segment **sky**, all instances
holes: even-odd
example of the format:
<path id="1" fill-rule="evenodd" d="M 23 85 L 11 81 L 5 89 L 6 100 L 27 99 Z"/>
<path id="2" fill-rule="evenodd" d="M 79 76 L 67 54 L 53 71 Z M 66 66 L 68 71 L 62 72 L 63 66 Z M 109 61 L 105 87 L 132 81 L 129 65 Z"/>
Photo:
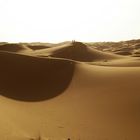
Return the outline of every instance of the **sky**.
<path id="1" fill-rule="evenodd" d="M 0 0 L 0 42 L 59 42 L 71 40 L 83 41 L 83 42 L 106 41 L 118 41 L 123 40 L 136 39 L 140 38 L 140 0 Z"/>

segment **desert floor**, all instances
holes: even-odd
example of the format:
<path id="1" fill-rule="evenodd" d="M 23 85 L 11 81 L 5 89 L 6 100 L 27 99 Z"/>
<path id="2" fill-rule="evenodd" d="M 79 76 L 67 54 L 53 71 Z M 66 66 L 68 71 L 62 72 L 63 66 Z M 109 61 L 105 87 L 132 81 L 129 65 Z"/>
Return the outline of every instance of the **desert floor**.
<path id="1" fill-rule="evenodd" d="M 140 140 L 140 60 L 140 41 L 133 41 L 114 43 L 86 43 L 76 42 L 65 42 L 57 44 L 43 43 L 19 43 L 15 44 L 5 43 L 0 43 L 0 91 L 1 95 L 0 100 L 0 139 L 3 140 L 82 140 Z"/>

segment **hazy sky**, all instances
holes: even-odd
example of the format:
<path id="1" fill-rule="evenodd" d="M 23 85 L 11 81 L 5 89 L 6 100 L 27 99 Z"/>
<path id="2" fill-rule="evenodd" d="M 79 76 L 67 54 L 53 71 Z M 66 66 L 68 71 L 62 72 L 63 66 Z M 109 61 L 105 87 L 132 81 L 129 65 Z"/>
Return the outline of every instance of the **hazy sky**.
<path id="1" fill-rule="evenodd" d="M 0 0 L 0 41 L 19 42 L 43 41 L 44 42 L 57 42 L 69 40 L 73 40 L 73 39 L 81 41 L 114 41 L 132 39 L 136 38 L 140 38 L 140 0 Z"/>

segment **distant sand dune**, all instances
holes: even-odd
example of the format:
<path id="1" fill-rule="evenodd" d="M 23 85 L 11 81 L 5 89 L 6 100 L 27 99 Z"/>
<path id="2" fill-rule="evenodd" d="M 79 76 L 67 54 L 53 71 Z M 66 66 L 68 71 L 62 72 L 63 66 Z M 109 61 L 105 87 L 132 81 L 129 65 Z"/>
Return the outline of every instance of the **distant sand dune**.
<path id="1" fill-rule="evenodd" d="M 121 58 L 121 56 L 113 54 L 102 52 L 92 48 L 80 42 L 75 42 L 73 43 L 65 44 L 62 46 L 55 47 L 47 50 L 46 48 L 45 53 L 42 51 L 44 50 L 34 53 L 38 56 L 47 56 L 59 58 L 63 58 L 70 59 L 78 61 L 86 62 L 93 61 L 103 61 L 110 60 L 114 59 Z"/>
<path id="2" fill-rule="evenodd" d="M 124 55 L 131 55 L 133 54 L 129 51 L 116 51 L 115 54 Z"/>
<path id="3" fill-rule="evenodd" d="M 51 47 L 46 45 L 40 45 L 38 44 L 36 45 L 37 44 L 33 45 L 35 44 L 29 45 L 28 43 L 27 47 L 33 50 L 37 50 L 49 48 Z"/>
<path id="4" fill-rule="evenodd" d="M 31 51 L 31 49 L 24 45 L 18 44 L 13 44 L 15 43 L 9 44 L 5 43 L 7 44 L 1 44 L 0 47 L 1 52 L 2 51 L 15 52 L 24 52 Z"/>
<path id="5" fill-rule="evenodd" d="M 90 61 L 95 61 L 106 60 L 118 58 L 117 54 L 116 56 L 112 54 L 108 54 L 103 52 L 98 51 L 92 48 L 87 46 L 84 44 L 79 42 L 75 42 L 75 43 L 62 49 L 54 51 L 51 55 L 51 56 L 60 58 L 64 58 L 80 61 L 85 61 L 83 62 Z"/>
<path id="6" fill-rule="evenodd" d="M 139 61 L 138 57 L 125 57 L 127 58 L 112 60 L 113 61 L 101 62 L 88 62 L 88 64 L 100 66 L 104 66 L 115 67 L 140 67 L 140 59 Z"/>

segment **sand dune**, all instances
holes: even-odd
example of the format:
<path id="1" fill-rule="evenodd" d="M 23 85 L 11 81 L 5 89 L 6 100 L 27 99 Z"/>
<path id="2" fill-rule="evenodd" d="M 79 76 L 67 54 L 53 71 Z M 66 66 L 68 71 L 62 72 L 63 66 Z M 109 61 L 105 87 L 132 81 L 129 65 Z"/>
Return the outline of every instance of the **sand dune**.
<path id="1" fill-rule="evenodd" d="M 24 45 L 18 44 L 11 43 L 13 44 L 4 43 L 6 44 L 1 44 L 0 47 L 0 51 L 4 51 L 13 52 L 26 52 L 31 51 L 31 49 Z"/>
<path id="2" fill-rule="evenodd" d="M 90 46 L 86 43 L 76 42 L 62 42 L 64 43 L 56 44 L 49 48 L 45 48 L 46 46 L 40 48 L 29 50 L 25 48 L 27 51 L 20 52 L 18 49 L 24 46 L 28 47 L 29 44 L 17 44 L 17 49 L 9 47 L 10 46 L 3 48 L 0 52 L 0 91 L 1 95 L 0 102 L 1 117 L 0 122 L 0 139 L 5 140 L 68 140 L 69 137 L 72 140 L 139 140 L 140 138 L 139 132 L 140 128 L 140 91 L 140 59 L 137 57 L 115 55 L 110 49 L 109 53 L 97 48 Z M 139 50 L 133 48 L 132 52 L 136 52 Z"/>
<path id="3" fill-rule="evenodd" d="M 117 54 L 122 55 L 131 55 L 133 54 L 129 51 L 116 51 L 113 53 Z"/>
<path id="4" fill-rule="evenodd" d="M 54 46 L 56 44 L 48 43 L 24 43 L 27 47 L 33 50 L 39 50 L 49 48 Z"/>
<path id="5" fill-rule="evenodd" d="M 42 45 L 28 45 L 26 46 L 33 50 L 37 50 L 49 48 L 48 46 Z"/>
<path id="6" fill-rule="evenodd" d="M 50 54 L 51 56 L 51 54 L 53 51 L 61 49 L 69 45 L 71 43 L 69 42 L 63 42 L 65 43 L 60 43 L 56 44 L 51 47 L 42 49 L 36 50 L 35 51 L 30 53 L 30 55 L 42 57 L 48 57 Z"/>
<path id="7" fill-rule="evenodd" d="M 88 64 L 92 65 L 103 66 L 118 67 L 140 67 L 140 61 L 137 57 L 131 58 L 133 57 L 125 57 L 127 58 L 112 60 L 112 61 L 98 62 L 88 62 Z"/>
<path id="8" fill-rule="evenodd" d="M 73 62 L 64 60 L 38 58 L 29 56 L 21 55 L 10 53 L 4 52 L 0 52 L 0 65 L 2 66 L 0 72 L 0 90 L 2 95 L 16 99 L 23 100 L 32 100 L 30 101 L 39 100 L 44 100 L 58 95 L 66 89 L 70 81 L 71 81 L 74 69 L 74 65 Z"/>
<path id="9" fill-rule="evenodd" d="M 2 97 L 0 102 L 2 106 L 1 107 L 4 113 L 10 117 L 2 117 L 1 120 L 3 123 L 5 132 L 2 133 L 10 132 L 7 137 L 12 139 L 23 140 L 27 140 L 32 138 L 37 139 L 39 135 L 45 139 L 66 139 L 70 137 L 72 139 L 87 139 L 92 140 L 93 138 L 102 140 L 107 139 L 120 139 L 139 140 L 139 123 L 140 125 L 139 116 L 140 118 L 139 109 L 139 97 L 140 99 L 139 90 L 140 68 L 124 68 L 116 67 L 112 68 L 108 67 L 92 66 L 85 64 L 76 64 L 75 70 L 72 81 L 67 89 L 64 93 L 51 100 L 46 101 L 42 102 L 24 102 L 16 101 Z M 4 120 L 9 122 L 5 129 Z"/>
<path id="10" fill-rule="evenodd" d="M 85 61 L 83 62 L 89 61 L 93 61 L 108 60 L 112 59 L 119 58 L 119 56 L 111 54 L 104 53 L 91 48 L 82 43 L 78 42 L 74 42 L 73 44 L 62 49 L 57 50 L 53 52 L 52 53 L 50 56 L 64 58 L 80 61 Z"/>
<path id="11" fill-rule="evenodd" d="M 113 54 L 102 52 L 92 48 L 80 42 L 75 42 L 71 43 L 65 44 L 64 45 L 48 49 L 45 50 L 45 53 L 43 50 L 38 52 L 33 53 L 37 55 L 37 56 L 41 56 L 45 57 L 46 56 L 59 58 L 63 58 L 79 61 L 85 62 L 92 61 L 105 61 L 114 59 L 121 58 L 121 56 Z"/>

